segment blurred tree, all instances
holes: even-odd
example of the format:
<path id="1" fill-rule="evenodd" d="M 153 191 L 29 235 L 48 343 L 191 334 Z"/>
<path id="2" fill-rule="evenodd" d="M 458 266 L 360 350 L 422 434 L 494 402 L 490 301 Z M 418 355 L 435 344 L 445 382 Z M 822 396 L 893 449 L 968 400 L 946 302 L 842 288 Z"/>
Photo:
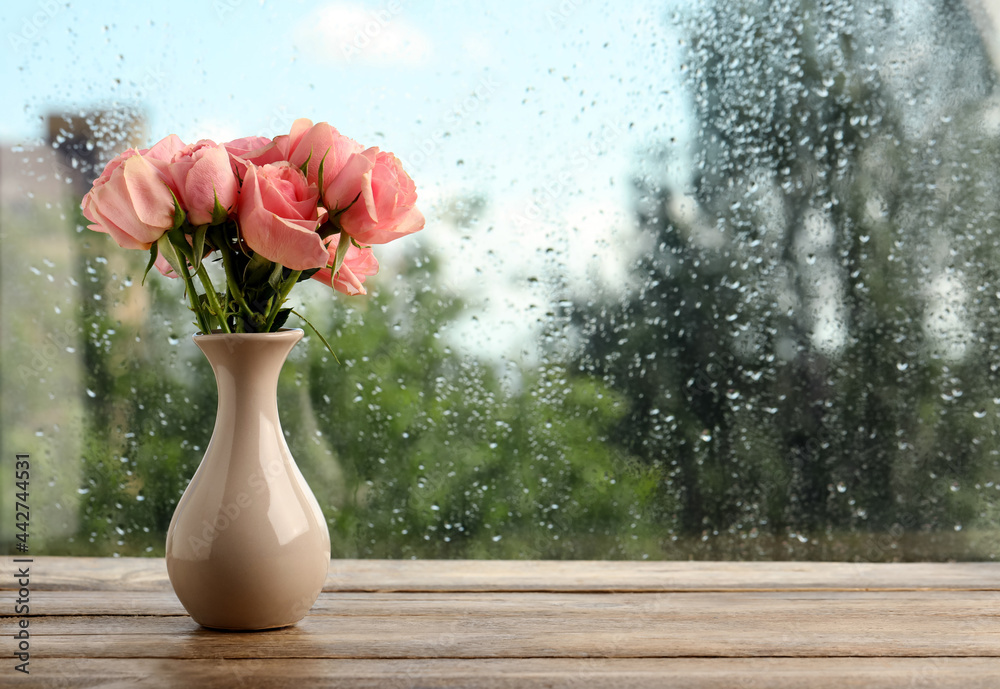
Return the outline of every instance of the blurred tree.
<path id="1" fill-rule="evenodd" d="M 213 374 L 204 359 L 183 357 L 177 351 L 192 331 L 190 314 L 182 300 L 182 287 L 176 282 L 151 273 L 144 287 L 137 285 L 147 259 L 139 252 L 120 251 L 108 237 L 88 231 L 75 235 L 79 255 L 77 280 L 81 294 L 79 318 L 86 397 L 83 436 L 80 532 L 63 547 L 72 552 L 107 555 L 114 552 L 130 554 L 162 553 L 166 529 L 179 498 L 198 465 L 212 431 L 216 400 Z M 80 215 L 79 226 L 87 224 Z"/>
<path id="2" fill-rule="evenodd" d="M 517 382 L 505 381 L 490 364 L 454 352 L 439 334 L 462 311 L 462 303 L 436 288 L 437 261 L 420 257 L 401 274 L 393 294 L 382 291 L 333 311 L 329 329 L 344 362 L 334 365 L 319 345 L 311 347 L 308 379 L 317 420 L 342 468 L 344 491 L 329 502 L 335 553 L 368 557 L 410 557 L 617 558 L 656 554 L 660 533 L 652 513 L 657 481 L 655 470 L 639 470 L 622 451 L 601 441 L 623 409 L 618 397 L 595 380 L 570 380 L 563 364 L 553 361 L 537 371 L 507 369 Z"/>
<path id="3" fill-rule="evenodd" d="M 650 174 L 638 180 L 638 217 L 649 246 L 637 265 L 642 284 L 620 303 L 580 310 L 579 322 L 588 341 L 578 368 L 601 378 L 629 400 L 629 409 L 614 433 L 617 445 L 670 473 L 662 492 L 680 501 L 675 525 L 682 536 L 769 533 L 785 537 L 778 548 L 746 552 L 756 556 L 867 557 L 841 537 L 852 530 L 886 532 L 955 529 L 971 524 L 991 506 L 998 448 L 995 388 L 996 279 L 984 251 L 997 258 L 993 229 L 998 188 L 986 163 L 981 127 L 997 82 L 979 35 L 961 3 L 891 9 L 885 2 L 798 2 L 785 3 L 721 2 L 696 10 L 686 23 L 690 37 L 685 63 L 697 118 L 691 180 L 669 180 Z M 899 77 L 899 64 L 908 59 L 923 75 Z"/>
<path id="4" fill-rule="evenodd" d="M 555 360 L 536 372 L 509 367 L 504 376 L 491 364 L 452 350 L 440 335 L 462 310 L 460 301 L 442 294 L 436 260 L 417 255 L 396 279 L 394 288 L 351 300 L 317 287 L 308 299 L 314 321 L 330 338 L 342 361 L 334 362 L 317 338 L 309 338 L 292 353 L 279 381 L 279 407 L 289 447 L 329 518 L 335 557 L 496 557 L 613 558 L 655 555 L 661 534 L 651 517 L 657 472 L 637 467 L 622 451 L 601 441 L 625 408 L 619 398 L 594 380 L 568 380 L 564 366 Z M 173 509 L 201 459 L 215 420 L 216 388 L 210 367 L 188 340 L 193 329 L 177 283 L 152 273 L 142 289 L 135 282 L 145 266 L 141 253 L 116 251 L 106 237 L 87 232 L 78 234 L 84 376 L 86 390 L 79 533 L 52 550 L 94 554 L 160 554 Z M 334 303 L 332 310 L 319 309 L 317 295 Z"/>

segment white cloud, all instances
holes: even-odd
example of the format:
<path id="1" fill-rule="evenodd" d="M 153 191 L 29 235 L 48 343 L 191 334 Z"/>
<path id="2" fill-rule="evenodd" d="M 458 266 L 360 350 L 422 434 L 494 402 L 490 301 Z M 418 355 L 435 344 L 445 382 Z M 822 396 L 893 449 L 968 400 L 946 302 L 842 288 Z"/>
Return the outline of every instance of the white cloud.
<path id="1" fill-rule="evenodd" d="M 432 51 L 432 44 L 428 36 L 403 17 L 403 3 L 398 0 L 375 9 L 356 3 L 337 3 L 326 6 L 307 16 L 299 26 L 296 40 L 318 59 L 356 65 L 386 66 L 391 65 L 414 65 L 426 61 Z"/>
<path id="2" fill-rule="evenodd" d="M 197 118 L 184 126 L 177 134 L 187 143 L 193 143 L 202 139 L 209 139 L 219 143 L 229 141 L 247 135 L 239 129 L 239 123 L 231 120 L 218 118 Z"/>

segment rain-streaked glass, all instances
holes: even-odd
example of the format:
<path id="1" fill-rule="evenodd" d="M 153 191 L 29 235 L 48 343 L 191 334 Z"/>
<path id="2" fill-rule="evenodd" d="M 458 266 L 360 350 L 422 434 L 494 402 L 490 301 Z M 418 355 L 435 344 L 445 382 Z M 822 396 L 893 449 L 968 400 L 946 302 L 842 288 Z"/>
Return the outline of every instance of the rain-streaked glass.
<path id="1" fill-rule="evenodd" d="M 427 229 L 383 248 L 368 296 L 347 297 L 311 284 L 294 296 L 297 306 L 330 339 L 339 363 L 310 332 L 288 360 L 277 391 L 287 442 L 329 519 L 334 557 L 941 560 L 994 558 L 1000 517 L 1000 211 L 997 4 L 975 0 L 842 0 L 492 3 L 428 2 L 178 2 L 163 10 L 121 1 L 88 5 L 39 1 L 7 8 L 0 71 L 8 96 L 0 104 L 1 506 L 13 516 L 15 452 L 32 455 L 31 548 L 35 554 L 161 555 L 169 519 L 211 436 L 217 397 L 211 371 L 189 337 L 196 330 L 179 284 L 154 272 L 140 285 L 147 257 L 86 229 L 79 200 L 113 154 L 175 133 L 188 142 L 285 133 L 298 116 L 330 122 L 348 136 L 395 152 L 416 182 Z M 10 551 L 16 531 L 0 519 L 0 539 Z"/>

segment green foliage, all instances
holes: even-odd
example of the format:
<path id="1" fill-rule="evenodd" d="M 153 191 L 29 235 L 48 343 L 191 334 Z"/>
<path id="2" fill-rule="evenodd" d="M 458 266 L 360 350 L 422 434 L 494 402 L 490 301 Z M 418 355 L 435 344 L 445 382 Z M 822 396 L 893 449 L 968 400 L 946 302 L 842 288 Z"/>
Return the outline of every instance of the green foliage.
<path id="1" fill-rule="evenodd" d="M 516 383 L 504 379 L 486 365 L 454 354 L 442 341 L 438 333 L 462 308 L 456 301 L 442 299 L 432 290 L 409 282 L 395 300 L 381 294 L 357 303 L 359 310 L 339 312 L 328 329 L 344 364 L 334 367 L 317 344 L 311 346 L 309 381 L 318 427 L 330 430 L 329 441 L 347 488 L 328 506 L 335 552 L 362 557 L 636 557 L 656 550 L 659 539 L 654 519 L 638 517 L 651 513 L 658 472 L 628 466 L 626 455 L 602 443 L 604 433 L 620 415 L 621 403 L 594 381 L 568 381 L 564 370 L 554 364 L 533 375 L 518 370 Z M 402 304 L 411 305 L 406 313 L 393 313 Z"/>
<path id="2" fill-rule="evenodd" d="M 398 289 L 348 301 L 338 296 L 328 313 L 309 311 L 343 363 L 333 361 L 320 337 L 309 336 L 286 363 L 279 385 L 279 409 L 292 452 L 329 518 L 335 556 L 382 557 L 500 557 L 593 558 L 656 556 L 662 534 L 658 528 L 660 471 L 632 463 L 627 454 L 603 442 L 626 406 L 620 397 L 595 380 L 571 380 L 562 364 L 549 363 L 537 370 L 495 370 L 492 365 L 452 351 L 440 334 L 462 311 L 462 303 L 437 294 L 435 263 L 429 259 L 397 281 Z M 150 306 L 147 320 L 125 324 L 113 318 L 107 307 L 123 291 L 119 281 L 99 260 L 91 236 L 83 235 L 81 277 L 86 293 L 81 314 L 83 331 L 95 333 L 85 341 L 87 400 L 79 533 L 55 549 L 65 552 L 160 554 L 173 509 L 198 464 L 212 430 L 217 393 L 210 368 L 190 344 L 176 282 L 156 277 L 147 283 Z M 178 335 L 162 342 L 162 323 L 178 322 Z M 125 270 L 142 274 L 138 259 Z"/>
<path id="3" fill-rule="evenodd" d="M 581 310 L 577 320 L 589 342 L 578 368 L 603 379 L 629 402 L 612 439 L 647 465 L 668 467 L 671 494 L 680 504 L 674 527 L 681 540 L 751 532 L 789 539 L 800 557 L 858 557 L 856 549 L 829 546 L 844 532 L 892 533 L 987 528 L 997 474 L 996 328 L 994 210 L 999 189 L 982 156 L 984 144 L 971 122 L 997 81 L 991 70 L 970 71 L 959 81 L 945 71 L 930 72 L 946 114 L 907 111 L 899 105 L 900 93 L 876 68 L 894 55 L 863 50 L 895 21 L 874 2 L 870 8 L 797 2 L 783 5 L 718 3 L 693 14 L 689 55 L 699 132 L 692 184 L 637 182 L 638 213 L 653 250 L 638 261 L 639 287 L 622 302 Z M 961 349 L 942 341 L 942 302 L 950 296 L 919 287 L 935 280 L 980 294 L 967 321 L 949 327 L 962 338 Z M 975 29 L 960 9 L 942 7 L 970 64 L 989 64 Z M 879 554 L 878 558 L 920 556 L 920 549 Z M 946 174 L 960 202 L 939 191 Z"/>
<path id="4" fill-rule="evenodd" d="M 882 75 L 895 58 L 879 37 L 894 29 L 894 15 L 879 3 L 802 2 L 718 3 L 693 9 L 686 60 L 697 126 L 691 179 L 668 179 L 655 170 L 637 181 L 635 214 L 644 239 L 630 290 L 605 301 L 588 293 L 573 310 L 574 332 L 549 332 L 537 363 L 499 362 L 455 349 L 464 303 L 447 292 L 434 257 L 417 257 L 398 279 L 390 270 L 366 283 L 379 288 L 367 297 L 348 299 L 310 283 L 300 288 L 316 330 L 292 354 L 278 382 L 279 407 L 289 446 L 329 519 L 334 557 L 589 558 L 818 558 L 871 560 L 991 557 L 996 545 L 1000 402 L 996 389 L 1000 365 L 999 190 L 990 165 L 1000 148 L 982 126 L 997 84 L 977 34 L 959 6 L 942 2 L 934 13 L 950 20 L 934 51 L 958 48 L 962 70 L 928 69 L 924 80 L 945 95 L 922 100 Z M 212 371 L 191 343 L 191 311 L 182 298 L 183 284 L 153 274 L 143 288 L 131 283 L 157 255 L 118 251 L 107 238 L 84 231 L 68 242 L 78 307 L 63 317 L 79 323 L 81 414 L 78 454 L 57 459 L 80 472 L 79 482 L 57 501 L 78 512 L 72 536 L 46 539 L 38 553 L 161 554 L 169 520 L 211 437 L 217 399 Z M 242 333 L 280 327 L 292 312 L 282 304 L 289 288 L 310 278 L 240 252 L 234 226 L 218 225 L 165 239 L 159 249 L 180 266 L 185 251 L 201 271 L 201 247 L 228 245 L 225 290 L 192 302 Z M 486 201 L 477 197 L 444 210 L 466 226 Z M 33 372 L 56 380 L 54 357 L 41 357 Z M 949 301 L 948 291 L 969 295 L 961 304 Z M 581 352 L 559 351 L 579 337 Z M 37 333 L 24 342 L 45 347 Z M 232 290 L 234 275 L 249 287 Z"/>

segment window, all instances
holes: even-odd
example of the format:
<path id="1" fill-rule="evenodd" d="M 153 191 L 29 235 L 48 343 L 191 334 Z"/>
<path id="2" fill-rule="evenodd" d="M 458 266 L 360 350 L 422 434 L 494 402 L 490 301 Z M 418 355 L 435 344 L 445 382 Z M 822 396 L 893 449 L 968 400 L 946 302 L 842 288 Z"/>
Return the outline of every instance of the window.
<path id="1" fill-rule="evenodd" d="M 1 64 L 10 97 L 1 103 L 2 457 L 32 453 L 32 549 L 36 554 L 161 554 L 169 518 L 212 433 L 216 392 L 209 368 L 189 338 L 194 331 L 178 285 L 155 274 L 139 285 L 146 258 L 84 228 L 78 201 L 112 153 L 175 133 L 186 141 L 284 133 L 298 116 L 329 121 L 350 137 L 395 151 L 416 181 L 428 228 L 385 248 L 368 296 L 351 298 L 306 288 L 297 304 L 332 341 L 339 365 L 313 336 L 297 347 L 283 373 L 278 393 L 287 442 L 328 516 L 335 557 L 700 558 L 892 560 L 993 558 L 1000 491 L 1000 327 L 997 51 L 995 4 L 956 0 L 594 3 L 325 2 L 287 4 L 218 0 L 176 3 L 159 15 L 133 2 L 82 6 L 40 1 L 11 10 Z M 4 468 L 4 510 L 13 513 L 10 472 Z M 13 524 L 1 522 L 2 539 L 13 544 Z"/>

